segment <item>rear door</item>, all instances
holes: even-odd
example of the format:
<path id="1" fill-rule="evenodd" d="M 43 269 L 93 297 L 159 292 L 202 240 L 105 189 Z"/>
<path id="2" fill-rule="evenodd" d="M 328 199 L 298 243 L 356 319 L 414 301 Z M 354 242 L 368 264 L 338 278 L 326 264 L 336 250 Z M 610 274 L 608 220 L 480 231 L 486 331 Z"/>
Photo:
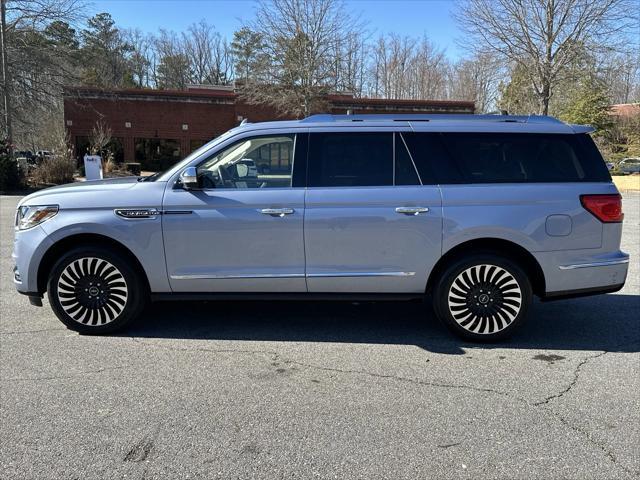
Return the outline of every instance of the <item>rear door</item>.
<path id="1" fill-rule="evenodd" d="M 428 274 L 440 256 L 442 223 L 440 191 L 430 178 L 422 179 L 416 170 L 401 134 L 390 130 L 350 131 L 313 133 L 309 136 L 308 175 L 308 189 L 306 194 L 304 228 L 307 285 L 309 292 L 408 293 L 417 293 L 425 290 Z"/>

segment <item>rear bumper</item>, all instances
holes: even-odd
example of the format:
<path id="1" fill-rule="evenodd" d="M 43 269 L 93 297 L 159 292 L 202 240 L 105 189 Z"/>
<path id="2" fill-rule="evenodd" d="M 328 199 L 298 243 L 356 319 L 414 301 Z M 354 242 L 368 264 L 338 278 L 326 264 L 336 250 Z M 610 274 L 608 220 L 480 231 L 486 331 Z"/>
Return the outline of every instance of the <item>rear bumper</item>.
<path id="1" fill-rule="evenodd" d="M 540 252 L 534 253 L 543 270 L 545 278 L 545 293 L 542 299 L 557 299 L 614 292 L 620 290 L 624 285 L 628 271 L 629 255 L 621 251 L 605 253 L 600 252 L 596 254 L 592 251 L 582 250 L 580 251 L 548 252 Z"/>
<path id="2" fill-rule="evenodd" d="M 540 299 L 543 301 L 549 301 L 560 300 L 583 297 L 617 292 L 624 287 L 624 283 L 606 287 L 600 287 L 581 289 L 548 293 Z"/>

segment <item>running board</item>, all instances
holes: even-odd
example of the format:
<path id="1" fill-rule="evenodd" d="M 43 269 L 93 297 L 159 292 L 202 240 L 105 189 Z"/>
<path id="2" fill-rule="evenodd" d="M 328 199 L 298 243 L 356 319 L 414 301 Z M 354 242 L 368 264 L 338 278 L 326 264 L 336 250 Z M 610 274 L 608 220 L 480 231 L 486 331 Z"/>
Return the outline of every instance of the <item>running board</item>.
<path id="1" fill-rule="evenodd" d="M 206 301 L 210 300 L 227 301 L 233 300 L 252 301 L 364 301 L 398 301 L 421 300 L 425 298 L 424 293 L 309 293 L 305 292 L 295 293 L 226 293 L 223 292 L 219 293 L 151 293 L 151 301 Z"/>

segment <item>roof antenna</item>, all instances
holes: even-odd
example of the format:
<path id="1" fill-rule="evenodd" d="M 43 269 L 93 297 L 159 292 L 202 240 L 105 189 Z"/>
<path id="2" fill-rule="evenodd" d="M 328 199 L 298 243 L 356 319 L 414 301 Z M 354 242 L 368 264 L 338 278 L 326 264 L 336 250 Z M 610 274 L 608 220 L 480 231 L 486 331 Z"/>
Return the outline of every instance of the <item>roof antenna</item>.
<path id="1" fill-rule="evenodd" d="M 351 109 L 347 109 L 346 114 L 347 115 L 353 115 L 353 113 Z"/>
<path id="2" fill-rule="evenodd" d="M 240 123 L 240 126 L 244 125 L 248 123 L 249 123 L 248 120 L 248 118 L 244 118 Z"/>

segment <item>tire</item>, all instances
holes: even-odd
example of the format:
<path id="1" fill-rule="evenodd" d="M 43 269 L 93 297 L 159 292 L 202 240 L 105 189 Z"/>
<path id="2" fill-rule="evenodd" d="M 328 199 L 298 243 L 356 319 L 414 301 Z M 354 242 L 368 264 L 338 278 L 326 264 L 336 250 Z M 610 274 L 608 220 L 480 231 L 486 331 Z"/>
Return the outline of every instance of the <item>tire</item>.
<path id="1" fill-rule="evenodd" d="M 466 340 L 477 342 L 495 342 L 511 336 L 525 321 L 532 299 L 532 290 L 529 278 L 514 261 L 491 253 L 478 253 L 454 262 L 445 270 L 438 280 L 433 297 L 434 309 L 439 319 L 452 331 Z"/>
<path id="2" fill-rule="evenodd" d="M 73 249 L 61 257 L 52 269 L 48 281 L 48 300 L 55 314 L 68 328 L 83 334 L 102 334 L 114 332 L 123 328 L 138 317 L 144 308 L 148 297 L 146 286 L 142 281 L 139 273 L 116 251 L 107 247 L 92 247 L 87 246 Z"/>

